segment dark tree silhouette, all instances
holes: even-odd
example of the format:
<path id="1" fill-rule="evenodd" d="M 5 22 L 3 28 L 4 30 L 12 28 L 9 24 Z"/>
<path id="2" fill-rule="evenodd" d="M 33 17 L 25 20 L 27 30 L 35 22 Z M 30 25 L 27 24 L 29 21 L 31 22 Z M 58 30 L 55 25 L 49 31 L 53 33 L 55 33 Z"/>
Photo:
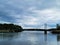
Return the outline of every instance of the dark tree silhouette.
<path id="1" fill-rule="evenodd" d="M 60 30 L 60 25 L 58 23 L 56 28 L 58 29 L 56 30 Z"/>
<path id="2" fill-rule="evenodd" d="M 9 32 L 21 32 L 22 31 L 22 27 L 18 25 L 10 24 L 0 24 L 0 30 L 9 30 Z"/>

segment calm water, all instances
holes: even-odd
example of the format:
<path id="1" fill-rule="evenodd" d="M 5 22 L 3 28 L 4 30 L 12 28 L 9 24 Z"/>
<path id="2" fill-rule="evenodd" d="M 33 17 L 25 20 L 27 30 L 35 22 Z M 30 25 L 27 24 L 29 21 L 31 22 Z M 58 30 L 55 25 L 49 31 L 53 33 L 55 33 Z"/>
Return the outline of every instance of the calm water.
<path id="1" fill-rule="evenodd" d="M 46 35 L 43 34 L 43 32 L 33 31 L 28 32 L 30 31 L 23 31 L 25 32 L 17 33 L 0 33 L 0 45 L 60 45 L 60 35 L 58 34 L 54 35 L 54 34 L 49 33 Z"/>

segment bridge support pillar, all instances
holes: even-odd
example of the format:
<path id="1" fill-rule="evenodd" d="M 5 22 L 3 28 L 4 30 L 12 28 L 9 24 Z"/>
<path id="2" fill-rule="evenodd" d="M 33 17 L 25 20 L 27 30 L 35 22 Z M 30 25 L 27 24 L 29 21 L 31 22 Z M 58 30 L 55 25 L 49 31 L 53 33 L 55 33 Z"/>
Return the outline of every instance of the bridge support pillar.
<path id="1" fill-rule="evenodd" d="M 44 34 L 47 34 L 47 31 L 44 31 Z"/>

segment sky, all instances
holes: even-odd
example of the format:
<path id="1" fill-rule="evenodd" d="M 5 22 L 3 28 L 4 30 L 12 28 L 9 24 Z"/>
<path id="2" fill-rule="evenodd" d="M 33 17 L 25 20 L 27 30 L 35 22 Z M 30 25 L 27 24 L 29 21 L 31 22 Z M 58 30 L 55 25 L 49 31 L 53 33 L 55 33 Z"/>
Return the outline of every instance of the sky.
<path id="1" fill-rule="evenodd" d="M 19 25 L 23 27 L 24 28 L 44 28 L 44 24 L 47 24 L 47 28 L 55 28 L 56 26 L 56 24 L 60 24 L 60 0 L 0 0 L 0 23 L 11 23 Z"/>

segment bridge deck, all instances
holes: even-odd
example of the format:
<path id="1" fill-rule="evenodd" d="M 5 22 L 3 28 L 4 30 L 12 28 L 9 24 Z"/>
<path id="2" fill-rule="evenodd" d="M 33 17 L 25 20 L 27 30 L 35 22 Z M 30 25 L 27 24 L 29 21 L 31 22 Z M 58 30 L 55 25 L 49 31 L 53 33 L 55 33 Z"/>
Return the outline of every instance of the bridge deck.
<path id="1" fill-rule="evenodd" d="M 24 31 L 44 31 L 44 34 L 47 34 L 47 31 L 53 31 L 53 30 L 41 29 L 24 29 Z M 55 29 L 54 31 L 56 31 Z"/>
<path id="2" fill-rule="evenodd" d="M 52 31 L 54 30 L 50 30 L 42 29 L 44 30 L 40 29 L 24 29 L 24 31 Z"/>

